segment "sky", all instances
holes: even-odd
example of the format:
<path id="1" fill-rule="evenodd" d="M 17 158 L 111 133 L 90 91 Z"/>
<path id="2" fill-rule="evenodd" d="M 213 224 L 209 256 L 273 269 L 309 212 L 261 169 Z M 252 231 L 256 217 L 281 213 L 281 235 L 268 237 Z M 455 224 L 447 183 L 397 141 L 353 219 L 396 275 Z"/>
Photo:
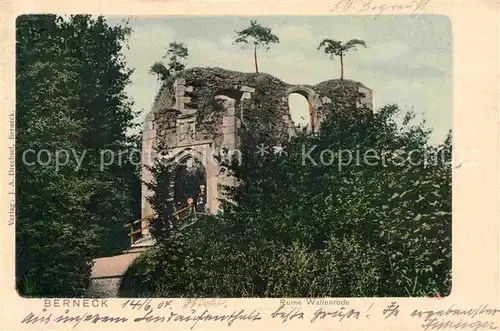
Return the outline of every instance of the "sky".
<path id="1" fill-rule="evenodd" d="M 396 104 L 405 109 L 413 109 L 418 113 L 416 121 L 425 120 L 427 126 L 433 129 L 431 142 L 440 143 L 452 126 L 452 33 L 450 21 L 445 16 L 431 15 L 385 16 L 319 16 L 213 17 L 151 17 L 143 16 L 119 17 L 107 16 L 109 24 L 121 24 L 127 19 L 132 30 L 127 49 L 123 51 L 129 67 L 135 69 L 126 92 L 134 102 L 134 110 L 141 112 L 139 122 L 151 108 L 160 85 L 157 77 L 149 73 L 149 67 L 155 62 L 161 60 L 169 43 L 173 41 L 185 43 L 189 51 L 188 67 L 219 67 L 235 71 L 250 72 L 254 70 L 252 50 L 232 43 L 236 31 L 246 28 L 252 19 L 271 29 L 279 38 L 281 43 L 272 45 L 269 51 L 260 50 L 258 54 L 259 70 L 277 77 L 290 84 L 314 84 L 341 76 L 338 58 L 331 59 L 316 47 L 325 38 L 343 41 L 354 39 L 364 40 L 368 47 L 348 54 L 344 62 L 345 78 L 359 81 L 373 90 L 375 109 L 390 104 Z M 299 121 L 306 109 L 305 100 L 298 96 L 290 96 L 291 117 Z"/>

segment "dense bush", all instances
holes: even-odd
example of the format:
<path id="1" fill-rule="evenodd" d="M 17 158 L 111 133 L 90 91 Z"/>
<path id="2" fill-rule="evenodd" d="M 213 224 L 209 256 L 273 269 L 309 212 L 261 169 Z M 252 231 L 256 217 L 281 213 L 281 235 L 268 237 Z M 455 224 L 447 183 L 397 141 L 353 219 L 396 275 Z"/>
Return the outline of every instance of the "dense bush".
<path id="1" fill-rule="evenodd" d="M 102 17 L 92 19 L 87 15 L 76 15 L 65 19 L 55 15 L 26 15 L 17 17 L 16 38 L 16 283 L 19 294 L 27 296 L 82 296 L 88 284 L 93 258 L 120 253 L 128 244 L 124 222 L 138 216 L 140 188 L 137 163 L 129 162 L 128 155 L 121 155 L 123 161 L 102 167 L 100 151 L 106 151 L 106 156 L 135 147 L 134 140 L 125 133 L 133 127 L 131 105 L 123 91 L 131 74 L 120 53 L 130 31 L 124 26 L 111 27 Z M 50 153 L 48 161 L 45 153 L 37 163 L 36 153 L 44 150 Z M 60 155 L 60 165 L 55 164 L 56 152 Z M 75 154 L 81 162 L 76 161 Z"/>
<path id="2" fill-rule="evenodd" d="M 156 296 L 277 297 L 346 296 L 416 296 L 431 295 L 438 291 L 444 296 L 450 293 L 451 283 L 451 135 L 437 148 L 428 144 L 430 131 L 419 125 L 410 124 L 413 117 L 408 113 L 402 124 L 397 124 L 399 109 L 395 106 L 386 106 L 374 115 L 365 113 L 353 117 L 351 112 L 340 113 L 323 124 L 320 133 L 314 136 L 298 135 L 285 146 L 286 155 L 273 154 L 259 155 L 250 149 L 244 151 L 244 164 L 232 169 L 241 183 L 230 195 L 238 204 L 223 203 L 224 212 L 200 218 L 195 224 L 182 230 L 166 218 L 170 231 L 129 273 L 125 287 L 141 288 Z M 166 185 L 153 185 L 157 197 L 164 194 Z M 355 158 L 357 150 L 361 159 L 347 163 L 347 149 Z M 380 158 L 363 160 L 364 153 L 370 150 Z M 168 208 L 152 198 L 153 205 L 159 210 Z M 330 165 L 330 151 L 338 152 Z M 170 170 L 165 166 L 157 175 Z M 344 165 L 339 166 L 338 160 L 344 160 Z"/>

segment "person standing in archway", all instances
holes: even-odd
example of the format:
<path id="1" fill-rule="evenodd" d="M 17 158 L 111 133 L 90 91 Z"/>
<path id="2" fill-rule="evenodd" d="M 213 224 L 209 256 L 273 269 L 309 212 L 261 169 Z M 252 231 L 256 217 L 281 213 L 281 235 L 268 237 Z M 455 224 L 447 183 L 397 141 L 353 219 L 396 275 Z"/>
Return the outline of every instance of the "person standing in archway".
<path id="1" fill-rule="evenodd" d="M 196 209 L 198 213 L 205 213 L 205 206 L 206 202 L 205 195 L 205 187 L 204 185 L 200 185 L 200 191 L 197 200 L 196 205 Z"/>

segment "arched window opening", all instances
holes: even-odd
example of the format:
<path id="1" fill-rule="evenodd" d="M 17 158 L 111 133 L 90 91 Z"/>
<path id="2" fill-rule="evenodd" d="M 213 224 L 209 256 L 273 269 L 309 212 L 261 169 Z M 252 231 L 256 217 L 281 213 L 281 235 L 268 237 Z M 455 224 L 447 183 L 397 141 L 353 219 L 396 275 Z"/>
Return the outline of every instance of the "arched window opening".
<path id="1" fill-rule="evenodd" d="M 288 101 L 290 113 L 293 123 L 301 128 L 305 128 L 309 131 L 314 131 L 314 111 L 313 107 L 309 102 L 306 97 L 299 93 L 294 92 L 288 95 Z"/>

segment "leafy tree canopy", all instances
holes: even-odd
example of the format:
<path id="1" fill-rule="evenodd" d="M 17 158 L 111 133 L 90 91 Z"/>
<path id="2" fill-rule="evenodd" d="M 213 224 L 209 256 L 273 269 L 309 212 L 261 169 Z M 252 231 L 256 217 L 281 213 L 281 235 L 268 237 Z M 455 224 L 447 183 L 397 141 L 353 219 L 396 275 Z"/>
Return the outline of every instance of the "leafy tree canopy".
<path id="1" fill-rule="evenodd" d="M 269 44 L 274 43 L 279 43 L 279 39 L 276 35 L 272 34 L 271 29 L 263 26 L 259 24 L 254 20 L 250 20 L 250 26 L 236 33 L 234 39 L 234 43 L 246 45 L 253 44 L 254 52 L 254 61 L 255 69 L 256 73 L 259 73 L 259 68 L 257 58 L 257 47 L 264 47 L 266 51 L 270 49 Z"/>
<path id="2" fill-rule="evenodd" d="M 353 39 L 343 43 L 342 42 L 329 39 L 325 39 L 318 45 L 318 51 L 322 48 L 325 50 L 323 51 L 331 57 L 336 56 L 340 56 L 350 51 L 357 49 L 357 46 L 361 46 L 366 47 L 365 41 L 357 39 Z"/>
<path id="3" fill-rule="evenodd" d="M 335 56 L 340 57 L 340 61 L 341 71 L 340 80 L 342 81 L 344 77 L 344 61 L 343 59 L 346 53 L 353 50 L 356 50 L 358 46 L 364 46 L 366 49 L 366 45 L 365 41 L 357 39 L 353 39 L 343 43 L 342 42 L 329 39 L 325 39 L 318 45 L 318 51 L 323 47 L 325 54 L 329 55 L 331 59 Z"/>
<path id="4" fill-rule="evenodd" d="M 428 142 L 430 131 L 420 124 L 410 124 L 411 113 L 402 126 L 395 120 L 400 111 L 397 106 L 387 106 L 375 114 L 329 109 L 335 115 L 322 124 L 320 132 L 314 136 L 299 134 L 285 146 L 285 153 L 261 155 L 251 145 L 243 150 L 244 163 L 229 167 L 241 184 L 232 190 L 222 212 L 217 215 L 201 218 L 185 230 L 175 231 L 165 238 L 161 248 L 153 249 L 134 265 L 124 284 L 125 288 L 136 288 L 156 296 L 256 297 L 409 296 L 432 295 L 437 291 L 446 296 L 451 290 L 451 135 L 439 146 L 431 146 Z M 155 195 L 165 194 L 165 186 L 155 185 Z M 165 208 L 152 199 L 154 207 Z"/>
<path id="5" fill-rule="evenodd" d="M 116 157 L 120 151 L 131 151 L 137 147 L 137 139 L 125 133 L 134 126 L 131 103 L 123 92 L 132 71 L 127 68 L 120 52 L 131 30 L 125 26 L 109 26 L 102 17 L 94 19 L 87 15 L 74 15 L 67 20 L 55 15 L 25 15 L 17 18 L 16 71 L 16 183 L 17 201 L 16 244 L 16 274 L 17 288 L 20 294 L 30 296 L 82 296 L 87 286 L 93 258 L 118 252 L 126 247 L 127 241 L 123 222 L 138 216 L 140 187 L 137 162 L 126 153 L 122 153 L 120 163 Z M 49 154 L 38 163 L 35 154 L 45 149 Z M 101 159 L 103 150 L 107 156 L 105 166 Z M 56 156 L 61 163 L 55 163 Z"/>
<path id="6" fill-rule="evenodd" d="M 176 75 L 180 72 L 185 69 L 186 65 L 186 61 L 189 54 L 187 48 L 185 44 L 181 42 L 171 42 L 163 58 L 170 60 L 166 65 L 161 62 L 155 62 L 150 68 L 150 73 L 157 75 L 160 80 L 165 80 Z"/>
<path id="7" fill-rule="evenodd" d="M 271 43 L 279 43 L 279 39 L 276 35 L 272 34 L 271 29 L 263 26 L 256 21 L 252 20 L 249 27 L 237 32 L 234 41 L 236 43 L 249 44 L 253 44 L 259 46 L 264 46 L 268 49 L 268 45 Z"/>

